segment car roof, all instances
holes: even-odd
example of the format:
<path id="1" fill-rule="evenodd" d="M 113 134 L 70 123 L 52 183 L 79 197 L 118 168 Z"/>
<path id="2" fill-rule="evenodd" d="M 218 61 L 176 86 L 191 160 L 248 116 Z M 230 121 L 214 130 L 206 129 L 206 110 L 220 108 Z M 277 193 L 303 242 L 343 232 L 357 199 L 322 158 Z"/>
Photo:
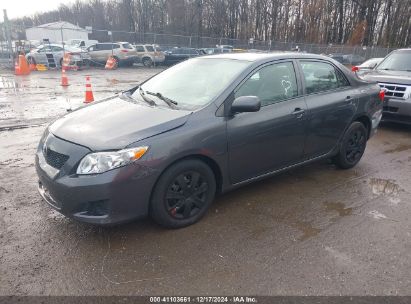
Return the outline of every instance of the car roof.
<path id="1" fill-rule="evenodd" d="M 275 60 L 295 58 L 299 59 L 325 59 L 329 60 L 330 58 L 325 56 L 314 54 L 304 53 L 290 52 L 276 53 L 224 53 L 216 55 L 210 55 L 201 57 L 204 58 L 213 58 L 230 59 L 248 61 L 253 62 L 264 61 Z"/>
<path id="2" fill-rule="evenodd" d="M 62 44 L 50 43 L 51 44 L 47 43 L 45 43 L 40 45 L 37 47 L 52 46 L 56 46 L 63 47 L 63 45 Z"/>

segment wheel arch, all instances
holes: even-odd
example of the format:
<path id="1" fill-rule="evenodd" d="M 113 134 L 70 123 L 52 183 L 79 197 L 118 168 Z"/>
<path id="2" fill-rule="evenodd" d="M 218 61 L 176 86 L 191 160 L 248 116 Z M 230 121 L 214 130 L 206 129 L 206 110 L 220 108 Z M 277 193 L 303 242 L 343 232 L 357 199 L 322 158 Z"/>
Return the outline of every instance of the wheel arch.
<path id="1" fill-rule="evenodd" d="M 371 128 L 372 125 L 371 120 L 366 114 L 361 114 L 363 115 L 359 115 L 353 119 L 353 122 L 359 122 L 363 124 L 366 127 L 367 131 L 367 139 L 369 139 L 370 138 Z"/>
<path id="2" fill-rule="evenodd" d="M 220 167 L 216 161 L 210 157 L 206 156 L 202 154 L 191 154 L 176 159 L 166 166 L 158 176 L 151 190 L 150 197 L 150 204 L 152 203 L 151 202 L 154 190 L 156 187 L 159 180 L 165 171 L 177 163 L 180 162 L 187 160 L 199 160 L 203 162 L 208 166 L 209 166 L 213 173 L 215 177 L 216 183 L 216 193 L 222 193 L 223 177 L 222 172 Z"/>

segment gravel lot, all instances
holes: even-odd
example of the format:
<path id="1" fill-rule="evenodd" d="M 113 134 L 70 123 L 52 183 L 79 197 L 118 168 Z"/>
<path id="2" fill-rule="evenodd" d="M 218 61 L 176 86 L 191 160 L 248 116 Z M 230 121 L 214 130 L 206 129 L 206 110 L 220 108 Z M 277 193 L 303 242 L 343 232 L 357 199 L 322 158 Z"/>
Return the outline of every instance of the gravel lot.
<path id="1" fill-rule="evenodd" d="M 148 220 L 110 228 L 101 228 L 78 223 L 67 219 L 51 209 L 41 199 L 36 190 L 37 180 L 33 164 L 36 145 L 47 123 L 70 108 L 82 105 L 85 88 L 85 75 L 91 75 L 95 99 L 104 98 L 129 87 L 160 71 L 160 69 L 125 68 L 114 71 L 92 70 L 68 73 L 70 87 L 64 89 L 59 85 L 60 75 L 59 71 L 37 72 L 18 78 L 5 71 L 0 72 L 0 295 L 239 295 L 411 295 L 411 127 L 383 123 L 374 139 L 370 141 L 364 158 L 354 170 L 342 171 L 325 161 L 292 171 L 245 187 L 219 197 L 203 220 L 194 226 L 179 230 L 164 230 Z"/>

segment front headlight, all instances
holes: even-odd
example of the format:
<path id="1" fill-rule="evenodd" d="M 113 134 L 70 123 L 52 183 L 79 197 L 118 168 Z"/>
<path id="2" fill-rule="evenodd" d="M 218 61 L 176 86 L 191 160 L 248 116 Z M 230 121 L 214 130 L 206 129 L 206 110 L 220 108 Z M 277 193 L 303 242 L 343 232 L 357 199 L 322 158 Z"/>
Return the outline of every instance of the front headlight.
<path id="1" fill-rule="evenodd" d="M 117 151 L 107 152 L 102 152 L 92 153 L 85 156 L 81 161 L 77 169 L 77 174 L 81 175 L 94 174 L 102 173 L 128 164 L 141 158 L 145 154 L 148 149 L 148 146 L 141 147 L 133 148 Z"/>

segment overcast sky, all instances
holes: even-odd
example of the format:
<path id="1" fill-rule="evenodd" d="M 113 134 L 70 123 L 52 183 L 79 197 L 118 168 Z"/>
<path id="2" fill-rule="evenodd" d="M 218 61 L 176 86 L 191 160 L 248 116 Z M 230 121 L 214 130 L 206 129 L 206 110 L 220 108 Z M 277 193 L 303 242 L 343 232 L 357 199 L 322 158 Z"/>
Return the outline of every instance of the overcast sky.
<path id="1" fill-rule="evenodd" d="M 62 3 L 67 4 L 74 2 L 74 0 L 13 0 L 1 0 L 0 3 L 1 12 L 0 15 L 0 21 L 3 21 L 3 9 L 7 9 L 8 18 L 11 19 L 25 16 L 29 16 L 39 12 L 43 12 L 55 9 Z"/>

